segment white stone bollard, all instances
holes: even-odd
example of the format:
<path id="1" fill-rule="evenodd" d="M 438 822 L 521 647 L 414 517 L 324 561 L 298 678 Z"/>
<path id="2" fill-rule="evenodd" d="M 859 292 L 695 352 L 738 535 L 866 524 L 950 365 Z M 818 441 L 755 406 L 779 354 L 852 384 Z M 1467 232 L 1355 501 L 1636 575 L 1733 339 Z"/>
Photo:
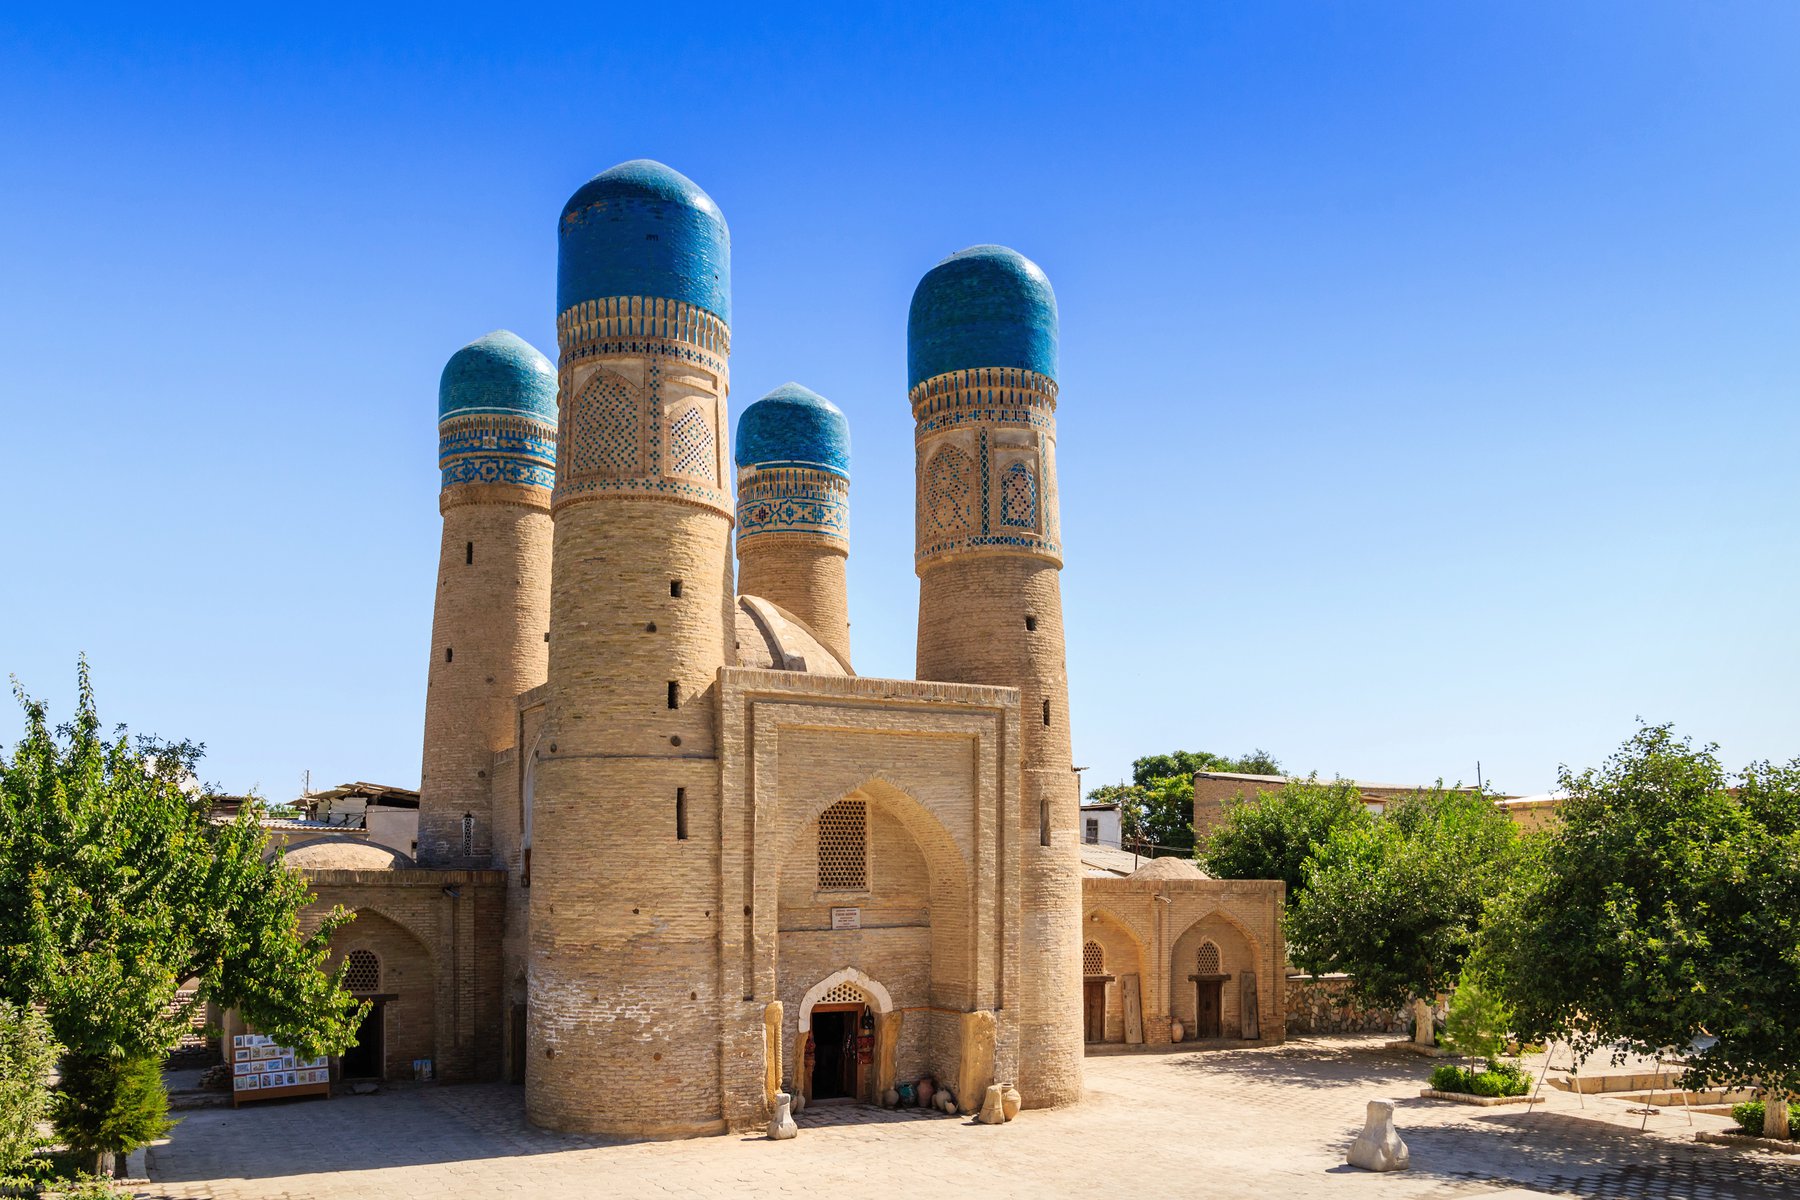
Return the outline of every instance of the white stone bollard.
<path id="1" fill-rule="evenodd" d="M 784 1140 L 796 1138 L 798 1130 L 790 1111 L 791 1097 L 787 1092 L 777 1092 L 775 1098 L 775 1112 L 768 1126 L 768 1138 L 775 1140 Z"/>
<path id="2" fill-rule="evenodd" d="M 1351 1147 L 1347 1159 L 1350 1165 L 1366 1170 L 1382 1172 L 1403 1170 L 1409 1167 L 1409 1152 L 1393 1124 L 1394 1100 L 1373 1100 L 1368 1102 L 1365 1126 Z"/>

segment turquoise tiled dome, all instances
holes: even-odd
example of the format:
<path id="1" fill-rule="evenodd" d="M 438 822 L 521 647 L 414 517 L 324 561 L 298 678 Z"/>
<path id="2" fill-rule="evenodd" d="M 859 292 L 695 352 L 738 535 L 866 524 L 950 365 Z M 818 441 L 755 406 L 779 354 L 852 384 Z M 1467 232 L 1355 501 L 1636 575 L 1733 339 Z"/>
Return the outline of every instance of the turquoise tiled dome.
<path id="1" fill-rule="evenodd" d="M 678 172 L 656 161 L 639 159 L 623 163 L 595 176 L 575 192 L 563 209 L 559 223 L 558 314 L 581 302 L 617 296 L 643 296 L 676 299 L 701 308 L 730 323 L 729 233 L 720 209 L 700 187 Z"/>
<path id="2" fill-rule="evenodd" d="M 500 330 L 486 335 L 454 353 L 442 371 L 439 389 L 439 420 L 466 413 L 510 413 L 532 415 L 555 425 L 557 418 L 557 373 L 548 358 L 510 331 Z"/>
<path id="3" fill-rule="evenodd" d="M 979 244 L 945 258 L 923 277 L 912 296 L 908 325 L 909 388 L 927 379 L 955 370 L 997 367 L 1026 369 L 1055 379 L 1057 372 L 1058 313 L 1054 293 L 1044 272 L 1036 264 L 1008 247 Z"/>
<path id="4" fill-rule="evenodd" d="M 803 386 L 790 382 L 777 388 L 747 407 L 739 417 L 734 457 L 739 467 L 800 466 L 827 470 L 848 479 L 850 445 L 849 428 L 845 415 L 834 404 Z"/>

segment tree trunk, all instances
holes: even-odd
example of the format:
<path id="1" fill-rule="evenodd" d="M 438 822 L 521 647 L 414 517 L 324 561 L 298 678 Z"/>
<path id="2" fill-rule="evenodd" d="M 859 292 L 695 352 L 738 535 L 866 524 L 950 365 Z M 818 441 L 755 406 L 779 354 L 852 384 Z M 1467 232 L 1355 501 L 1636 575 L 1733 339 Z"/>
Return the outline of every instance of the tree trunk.
<path id="1" fill-rule="evenodd" d="M 1414 1019 L 1415 1023 L 1414 1040 L 1416 1044 L 1427 1046 L 1436 1046 L 1433 1006 L 1425 999 L 1421 998 L 1414 1001 Z"/>
<path id="2" fill-rule="evenodd" d="M 1789 1095 L 1784 1091 L 1765 1091 L 1763 1098 L 1764 1106 L 1763 1137 L 1784 1140 L 1790 1137 L 1789 1118 Z"/>

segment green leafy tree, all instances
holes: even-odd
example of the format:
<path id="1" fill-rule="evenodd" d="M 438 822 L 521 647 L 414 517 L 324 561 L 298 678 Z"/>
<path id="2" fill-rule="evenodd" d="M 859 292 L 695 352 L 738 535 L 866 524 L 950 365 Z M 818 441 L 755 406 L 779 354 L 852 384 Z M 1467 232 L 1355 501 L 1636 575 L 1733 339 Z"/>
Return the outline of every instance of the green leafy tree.
<path id="1" fill-rule="evenodd" d="M 1241 792 L 1226 804 L 1223 819 L 1198 856 L 1206 872 L 1220 879 L 1281 879 L 1287 884 L 1287 903 L 1291 909 L 1305 887 L 1307 862 L 1339 828 L 1367 826 L 1372 821 L 1354 784 L 1341 780 L 1326 782 L 1314 778 L 1290 781 L 1279 789 L 1248 795 Z"/>
<path id="2" fill-rule="evenodd" d="M 9 758 L 0 759 L 0 1000 L 41 1007 L 70 1061 L 101 1075 L 111 1070 L 114 1105 L 96 1080 L 81 1108 L 107 1114 L 97 1125 L 119 1140 L 94 1147 L 116 1155 L 139 1145 L 138 1132 L 156 1123 L 126 1116 L 149 1111 L 135 1097 L 142 1061 L 157 1062 L 176 1044 L 194 1002 L 238 1009 L 251 1025 L 308 1055 L 339 1052 L 353 1041 L 362 1010 L 324 966 L 330 933 L 350 918 L 335 908 L 310 935 L 302 932 L 298 915 L 311 899 L 302 879 L 267 854 L 254 803 L 227 824 L 214 824 L 202 795 L 191 786 L 201 746 L 102 735 L 85 659 L 79 666 L 79 702 L 72 722 L 52 731 L 43 705 L 14 688 L 26 713 L 26 734 Z M 177 989 L 191 979 L 198 991 L 188 1005 L 176 1003 Z"/>
<path id="3" fill-rule="evenodd" d="M 1305 867 L 1305 886 L 1288 915 L 1287 929 L 1295 963 L 1310 973 L 1347 972 L 1352 988 L 1368 1004 L 1398 1006 L 1408 999 L 1433 997 L 1457 977 L 1473 948 L 1488 899 L 1499 892 L 1517 857 L 1518 831 L 1483 792 L 1446 788 L 1440 784 L 1391 803 L 1381 819 L 1338 825 Z"/>
<path id="4" fill-rule="evenodd" d="M 1565 1040 L 1582 1056 L 1612 1044 L 1645 1054 L 1704 1045 L 1689 1059 L 1683 1086 L 1759 1086 L 1778 1099 L 1800 1093 L 1800 860 L 1800 759 L 1781 767 L 1756 763 L 1734 779 L 1720 765 L 1714 745 L 1697 748 L 1665 726 L 1644 726 L 1598 769 L 1562 773 L 1559 821 L 1541 837 L 1493 911 L 1482 936 L 1482 961 L 1516 1013 L 1517 1033 L 1533 1040 Z M 1771 1136 L 1785 1132 L 1787 1103 L 1766 1105 Z"/>
<path id="5" fill-rule="evenodd" d="M 1264 750 L 1233 758 L 1208 752 L 1179 751 L 1141 757 L 1134 761 L 1132 782 L 1097 786 L 1086 797 L 1090 804 L 1119 803 L 1122 833 L 1127 846 L 1166 848 L 1191 853 L 1196 843 L 1193 821 L 1193 775 L 1200 770 L 1261 774 L 1279 774 L 1280 764 Z"/>
<path id="6" fill-rule="evenodd" d="M 1278 775 L 1282 772 L 1279 762 L 1267 752 L 1259 749 L 1235 758 L 1210 752 L 1175 751 L 1171 753 L 1144 756 L 1133 761 L 1133 784 L 1144 787 L 1158 780 L 1179 776 L 1192 777 L 1196 772 L 1209 771 L 1253 774 Z"/>
<path id="7" fill-rule="evenodd" d="M 0 999 L 0 1182 L 19 1171 L 26 1160 L 40 1147 L 39 1123 L 49 1114 L 49 1078 L 57 1050 L 46 1019 L 34 1009 Z"/>

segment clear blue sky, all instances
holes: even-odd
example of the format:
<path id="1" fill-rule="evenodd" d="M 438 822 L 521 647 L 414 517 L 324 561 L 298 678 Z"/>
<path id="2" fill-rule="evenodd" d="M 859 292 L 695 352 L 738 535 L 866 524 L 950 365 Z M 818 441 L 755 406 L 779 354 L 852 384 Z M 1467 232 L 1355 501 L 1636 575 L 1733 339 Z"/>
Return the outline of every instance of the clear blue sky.
<path id="1" fill-rule="evenodd" d="M 1800 7 L 1793 4 L 1435 3 L 855 6 L 808 12 L 753 4 L 364 9 L 289 15 L 55 6 L 0 11 L 0 282 L 6 586 L 0 589 L 0 666 L 67 714 L 77 652 L 90 655 L 105 719 L 209 744 L 208 779 L 278 797 L 355 777 L 416 785 L 437 539 L 434 388 L 444 359 L 471 338 L 507 326 L 553 355 L 554 220 L 566 196 L 592 174 L 633 156 L 663 159 L 707 188 L 729 218 L 734 241 L 733 411 L 790 378 L 833 398 L 853 422 L 852 633 L 861 674 L 910 676 L 916 615 L 904 334 L 911 287 L 942 255 L 976 242 L 1012 244 L 1046 268 L 1062 304 L 1061 488 L 1075 752 L 1093 784 L 1119 778 L 1139 753 L 1267 747 L 1291 768 L 1379 780 L 1486 777 L 1514 792 L 1550 787 L 1558 763 L 1596 763 L 1645 717 L 1721 743 L 1728 762 L 1800 754 L 1800 294 Z"/>

